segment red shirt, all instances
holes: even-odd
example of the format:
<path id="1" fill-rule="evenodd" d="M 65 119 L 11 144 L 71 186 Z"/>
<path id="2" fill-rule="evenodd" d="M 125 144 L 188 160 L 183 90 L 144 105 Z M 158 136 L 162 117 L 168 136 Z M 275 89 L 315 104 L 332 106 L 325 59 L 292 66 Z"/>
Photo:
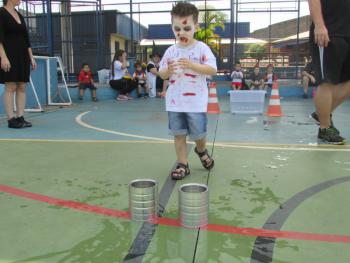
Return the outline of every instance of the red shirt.
<path id="1" fill-rule="evenodd" d="M 86 72 L 83 70 L 81 70 L 79 74 L 78 81 L 79 79 L 79 83 L 87 84 L 91 84 L 93 81 L 93 77 L 91 71 L 87 72 Z"/>

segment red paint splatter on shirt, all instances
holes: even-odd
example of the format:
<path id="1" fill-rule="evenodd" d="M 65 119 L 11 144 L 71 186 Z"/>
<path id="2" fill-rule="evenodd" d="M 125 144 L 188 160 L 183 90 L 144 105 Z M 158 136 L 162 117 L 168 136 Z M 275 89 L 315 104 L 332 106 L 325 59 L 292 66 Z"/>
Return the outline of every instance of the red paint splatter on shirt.
<path id="1" fill-rule="evenodd" d="M 177 81 L 174 80 L 170 80 L 170 83 L 173 84 Z"/>
<path id="2" fill-rule="evenodd" d="M 204 54 L 201 59 L 202 62 L 207 62 L 208 60 L 208 59 Z"/>
<path id="3" fill-rule="evenodd" d="M 183 74 L 188 77 L 195 78 L 198 76 L 193 74 L 187 73 Z"/>
<path id="4" fill-rule="evenodd" d="M 186 92 L 188 93 L 183 93 L 183 96 L 196 96 L 196 93 Z"/>

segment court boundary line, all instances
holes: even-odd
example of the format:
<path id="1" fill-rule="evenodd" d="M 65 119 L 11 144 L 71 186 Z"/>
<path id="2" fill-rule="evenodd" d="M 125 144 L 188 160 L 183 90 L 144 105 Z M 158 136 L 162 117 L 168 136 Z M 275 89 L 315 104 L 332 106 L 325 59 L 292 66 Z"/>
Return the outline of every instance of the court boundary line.
<path id="1" fill-rule="evenodd" d="M 241 148 L 250 149 L 273 150 L 306 151 L 326 151 L 335 152 L 333 151 L 340 152 L 350 152 L 350 147 L 346 146 L 337 145 L 339 146 L 327 145 L 314 145 L 316 146 L 308 145 L 285 144 L 271 145 L 273 144 L 263 145 L 244 143 L 245 144 L 239 143 L 234 143 L 216 142 L 215 146 L 226 148 Z M 82 120 L 82 118 L 92 111 L 86 111 L 76 116 L 75 121 L 80 125 L 86 128 L 91 129 L 98 131 L 122 136 L 143 139 L 148 140 L 168 142 L 173 144 L 173 140 L 156 137 L 138 135 L 110 130 L 97 127 L 87 123 Z M 189 141 L 188 143 L 193 144 L 194 142 Z M 209 144 L 213 142 L 208 142 Z"/>
<path id="2" fill-rule="evenodd" d="M 330 243 L 343 243 L 350 244 L 350 235 L 321 234 L 317 233 L 312 233 L 292 231 L 271 230 L 255 228 L 251 228 L 232 226 L 228 225 L 208 224 L 207 226 L 199 229 L 213 232 L 231 234 L 236 234 L 244 236 L 264 237 L 271 238 L 276 238 L 296 240 L 301 240 L 316 241 Z M 62 199 L 48 196 L 27 191 L 11 186 L 0 184 L 0 191 L 11 195 L 54 205 L 60 207 L 64 207 L 84 212 L 88 212 L 100 215 L 113 217 L 126 220 L 130 220 L 130 214 L 126 211 L 107 208 L 88 204 L 75 201 Z M 159 225 L 177 227 L 182 227 L 178 219 L 161 217 L 150 220 L 151 223 Z"/>

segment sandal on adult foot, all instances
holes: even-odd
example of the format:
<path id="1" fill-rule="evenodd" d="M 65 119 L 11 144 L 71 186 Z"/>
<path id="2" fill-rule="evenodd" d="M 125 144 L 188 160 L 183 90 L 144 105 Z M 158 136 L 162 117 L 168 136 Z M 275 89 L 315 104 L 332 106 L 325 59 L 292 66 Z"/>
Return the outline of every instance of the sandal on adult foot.
<path id="1" fill-rule="evenodd" d="M 207 149 L 206 149 L 202 152 L 198 152 L 197 147 L 195 147 L 194 151 L 199 157 L 203 167 L 208 170 L 211 170 L 214 166 L 214 162 L 213 158 L 209 155 Z"/>
<path id="2" fill-rule="evenodd" d="M 190 174 L 190 170 L 188 164 L 186 165 L 182 163 L 178 163 L 176 167 L 171 173 L 171 178 L 174 180 L 181 180 L 185 178 L 186 176 Z"/>

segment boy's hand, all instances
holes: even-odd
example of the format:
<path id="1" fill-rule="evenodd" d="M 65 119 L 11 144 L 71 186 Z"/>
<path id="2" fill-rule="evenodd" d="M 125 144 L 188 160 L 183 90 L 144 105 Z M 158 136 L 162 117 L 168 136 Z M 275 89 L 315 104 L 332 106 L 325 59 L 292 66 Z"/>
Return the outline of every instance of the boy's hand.
<path id="1" fill-rule="evenodd" d="M 194 63 L 188 59 L 186 58 L 181 58 L 177 61 L 179 62 L 177 63 L 180 68 L 185 69 L 193 69 Z"/>
<path id="2" fill-rule="evenodd" d="M 167 72 L 169 76 L 173 75 L 175 72 L 176 66 L 174 61 L 170 61 L 168 64 L 168 68 L 167 71 L 169 72 Z"/>

